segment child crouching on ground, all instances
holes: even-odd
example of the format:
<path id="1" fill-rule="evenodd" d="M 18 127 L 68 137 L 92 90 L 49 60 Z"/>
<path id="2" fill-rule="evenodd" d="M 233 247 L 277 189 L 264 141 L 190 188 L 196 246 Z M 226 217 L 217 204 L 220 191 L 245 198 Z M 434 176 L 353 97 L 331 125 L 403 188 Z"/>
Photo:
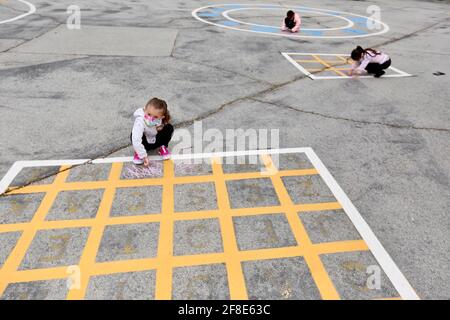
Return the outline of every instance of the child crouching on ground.
<path id="1" fill-rule="evenodd" d="M 147 152 L 159 148 L 159 154 L 165 159 L 170 159 L 170 153 L 168 149 L 168 145 L 172 137 L 174 130 L 173 126 L 170 123 L 170 115 L 166 101 L 156 98 L 152 98 L 146 105 L 146 106 L 135 111 L 134 114 L 135 119 L 131 135 L 131 139 L 134 151 L 133 163 L 140 164 L 149 165 L 149 160 L 147 156 Z"/>
<path id="2" fill-rule="evenodd" d="M 291 10 L 290 9 L 287 13 L 285 18 L 283 22 L 281 30 L 284 31 L 288 31 L 288 30 L 293 33 L 297 33 L 300 29 L 301 21 L 300 15 Z"/>
<path id="3" fill-rule="evenodd" d="M 357 46 L 351 53 L 351 57 L 355 62 L 352 67 L 349 73 L 350 76 L 361 73 L 365 70 L 367 73 L 372 74 L 377 78 L 381 77 L 385 72 L 384 70 L 390 67 L 391 63 L 391 59 L 388 54 L 371 48 L 364 49 L 360 46 Z"/>

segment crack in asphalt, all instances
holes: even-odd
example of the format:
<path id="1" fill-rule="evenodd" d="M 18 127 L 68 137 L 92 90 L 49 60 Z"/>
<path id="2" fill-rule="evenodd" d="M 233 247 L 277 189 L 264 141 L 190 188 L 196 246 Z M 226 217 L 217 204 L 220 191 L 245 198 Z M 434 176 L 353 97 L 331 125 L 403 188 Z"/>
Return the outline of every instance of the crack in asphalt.
<path id="1" fill-rule="evenodd" d="M 263 83 L 269 85 L 275 85 L 275 84 L 264 80 L 258 79 L 242 73 L 217 66 L 207 64 L 200 62 L 190 60 L 185 58 L 177 57 L 172 54 L 170 58 L 184 62 L 189 63 L 200 66 L 211 68 L 220 71 L 234 74 L 251 80 L 256 82 Z"/>
<path id="2" fill-rule="evenodd" d="M 236 98 L 223 104 L 216 109 L 189 120 L 184 121 L 174 124 L 174 128 L 181 128 L 186 127 L 194 123 L 194 122 L 203 120 L 213 115 L 221 112 L 224 108 L 240 101 L 250 100 L 253 97 L 263 94 L 268 93 L 279 88 L 283 86 L 294 82 L 302 78 L 305 78 L 305 76 L 300 76 L 291 80 L 275 85 L 263 90 L 247 96 Z M 106 158 L 110 156 L 115 153 L 125 149 L 129 147 L 130 143 L 129 142 L 124 145 L 118 147 L 112 150 L 106 154 L 97 156 L 92 159 L 80 164 L 72 166 L 64 170 L 48 174 L 48 175 L 40 177 L 20 186 L 16 186 L 12 189 L 8 189 L 2 194 L 0 196 L 4 196 L 7 195 L 14 190 L 20 189 L 53 176 L 61 172 L 80 166 L 92 163 L 96 159 L 102 158 Z"/>
<path id="3" fill-rule="evenodd" d="M 379 125 L 399 129 L 422 130 L 443 132 L 450 133 L 450 129 L 446 128 L 423 127 L 419 127 L 414 125 L 403 125 L 392 123 L 376 121 L 371 121 L 342 117 L 334 116 L 326 114 L 308 110 L 301 109 L 289 105 L 277 103 L 258 99 L 253 98 L 249 99 L 260 103 L 267 104 L 299 112 L 303 113 L 317 116 L 329 119 L 346 121 L 360 124 L 371 125 Z"/>
<path id="4" fill-rule="evenodd" d="M 49 29 L 41 33 L 30 39 L 24 41 L 19 44 L 2 51 L 0 51 L 0 54 L 4 53 L 8 53 L 10 51 L 27 43 L 31 41 L 39 38 L 52 31 L 56 29 L 63 24 L 58 22 L 55 27 Z M 52 21 L 54 22 L 53 19 Z"/>
<path id="5" fill-rule="evenodd" d="M 1 6 L 11 10 L 12 11 L 22 14 L 28 13 L 26 12 L 28 11 L 20 10 L 18 9 L 13 7 L 9 4 L 5 2 L 0 1 L 0 4 Z"/>
<path id="6" fill-rule="evenodd" d="M 450 18 L 449 17 L 445 17 L 447 18 L 437 21 L 437 22 L 430 25 L 422 28 L 413 32 L 399 37 L 388 40 L 379 44 L 378 45 L 378 46 L 382 46 L 386 45 L 405 39 L 409 38 L 417 34 L 428 30 L 444 22 L 446 22 L 450 20 Z"/>
<path id="7" fill-rule="evenodd" d="M 274 85 L 268 88 L 250 95 L 242 97 L 236 98 L 221 105 L 216 109 L 203 114 L 199 116 L 189 120 L 183 121 L 175 125 L 175 128 L 179 128 L 186 127 L 192 124 L 197 121 L 201 121 L 214 115 L 219 113 L 227 107 L 241 101 L 245 101 L 263 94 L 269 93 L 285 85 L 295 82 L 300 79 L 297 76 L 295 79 L 276 85 Z"/>
<path id="8" fill-rule="evenodd" d="M 286 105 L 281 105 L 266 101 L 257 99 L 258 96 L 273 92 L 285 86 L 309 77 L 305 75 L 301 75 L 284 82 L 276 84 L 266 83 L 271 85 L 270 87 L 252 94 L 246 96 L 233 99 L 221 105 L 216 109 L 189 120 L 184 121 L 174 124 L 174 128 L 182 128 L 193 124 L 194 122 L 203 120 L 219 113 L 227 107 L 241 101 L 249 100 L 284 108 L 307 114 L 340 121 L 345 121 L 368 125 L 379 125 L 387 127 L 399 129 L 420 130 L 442 132 L 449 133 L 450 129 L 444 128 L 420 127 L 412 125 L 408 126 L 391 123 L 387 123 L 375 121 L 368 121 L 342 117 L 339 117 L 301 109 Z M 446 18 L 433 24 L 397 38 L 391 39 L 376 45 L 378 47 L 400 41 L 408 38 L 421 32 L 426 31 L 449 19 L 447 16 Z M 231 70 L 227 70 L 216 66 L 211 66 L 204 64 L 187 60 L 173 56 L 175 45 L 171 57 L 178 60 L 208 67 L 214 68 L 221 71 L 233 73 L 261 83 L 264 81 L 257 79 L 253 79 L 250 77 Z M 125 149 L 131 145 L 128 142 L 126 145 L 120 146 L 103 155 L 99 155 L 93 159 L 81 164 L 72 166 L 63 171 L 79 166 L 90 164 L 95 159 L 106 158 L 115 153 Z M 39 178 L 20 186 L 14 187 L 13 191 L 50 177 L 62 171 L 61 171 Z M 327 66 L 322 69 L 311 73 L 313 74 L 321 72 L 327 69 Z M 12 190 L 6 190 L 1 196 L 7 195 Z M 347 63 L 344 62 L 333 66 L 345 65 Z M 34 38 L 38 38 L 50 30 Z M 56 29 L 60 25 L 60 24 L 54 28 Z"/>

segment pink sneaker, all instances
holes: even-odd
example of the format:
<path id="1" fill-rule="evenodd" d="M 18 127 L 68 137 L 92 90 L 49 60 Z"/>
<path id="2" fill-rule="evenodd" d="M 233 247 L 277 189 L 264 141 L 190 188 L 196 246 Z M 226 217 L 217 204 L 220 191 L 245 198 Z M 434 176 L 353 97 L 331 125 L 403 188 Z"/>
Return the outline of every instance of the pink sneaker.
<path id="1" fill-rule="evenodd" d="M 170 159 L 171 155 L 171 154 L 167 147 L 163 146 L 162 145 L 159 149 L 159 154 L 164 160 L 169 159 Z"/>
<path id="2" fill-rule="evenodd" d="M 138 154 L 135 152 L 134 154 L 133 163 L 137 165 L 140 165 L 144 163 L 144 160 L 139 158 Z"/>

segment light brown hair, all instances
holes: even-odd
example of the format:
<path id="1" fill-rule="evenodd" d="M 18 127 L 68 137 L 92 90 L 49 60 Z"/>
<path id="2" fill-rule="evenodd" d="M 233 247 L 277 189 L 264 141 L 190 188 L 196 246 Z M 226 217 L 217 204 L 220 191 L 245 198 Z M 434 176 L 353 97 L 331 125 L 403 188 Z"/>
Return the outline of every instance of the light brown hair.
<path id="1" fill-rule="evenodd" d="M 168 123 L 169 123 L 171 118 L 167 103 L 163 100 L 155 97 L 148 101 L 145 107 L 146 108 L 151 105 L 156 109 L 159 110 L 163 110 L 163 117 L 164 115 L 163 123 L 167 124 Z"/>

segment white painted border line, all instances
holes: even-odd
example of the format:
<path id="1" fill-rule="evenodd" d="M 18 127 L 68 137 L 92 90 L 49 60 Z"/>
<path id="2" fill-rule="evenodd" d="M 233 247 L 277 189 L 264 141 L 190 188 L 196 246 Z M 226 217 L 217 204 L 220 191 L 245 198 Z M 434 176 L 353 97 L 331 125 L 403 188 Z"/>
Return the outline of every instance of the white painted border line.
<path id="1" fill-rule="evenodd" d="M 19 161 L 15 162 L 0 182 L 0 195 L 6 191 L 11 183 L 23 168 L 32 167 L 37 167 L 71 165 L 80 165 L 89 163 L 98 164 L 104 164 L 122 162 L 131 162 L 133 157 L 112 157 L 110 158 L 86 159 L 64 160 L 41 160 Z M 180 154 L 172 155 L 172 160 L 181 160 L 205 158 L 235 156 L 255 155 L 266 154 L 299 153 L 305 152 L 308 148 L 287 148 L 283 149 L 254 150 L 234 151 L 212 153 L 188 154 Z M 150 156 L 149 160 L 162 160 L 162 156 Z"/>
<path id="2" fill-rule="evenodd" d="M 8 188 L 14 179 L 22 169 L 23 165 L 21 161 L 17 161 L 19 162 L 15 162 L 7 172 L 0 182 L 0 195 L 4 193 Z"/>
<path id="3" fill-rule="evenodd" d="M 375 77 L 369 75 L 351 76 L 345 75 L 347 76 L 316 76 L 312 74 L 311 77 L 314 80 L 329 80 L 348 79 L 356 79 L 354 80 L 361 79 L 372 79 Z M 389 75 L 383 75 L 382 78 L 395 78 L 412 77 L 412 75 L 406 74 L 391 74 Z M 326 71 L 328 70 L 323 70 Z"/>
<path id="4" fill-rule="evenodd" d="M 284 52 L 280 53 L 300 71 L 309 77 L 314 80 L 321 80 L 344 79 L 360 79 L 358 78 L 367 79 L 372 79 L 374 76 L 365 75 L 352 77 L 350 76 L 317 76 L 311 73 L 300 64 L 291 57 L 292 55 L 309 56 L 315 55 L 320 56 L 346 56 L 346 54 L 310 53 L 300 53 Z M 408 77 L 412 77 L 413 75 L 407 73 L 392 66 L 388 68 L 398 73 L 397 74 L 383 75 L 383 78 L 391 78 Z M 311 60 L 311 62 L 316 62 L 315 60 Z"/>
<path id="5" fill-rule="evenodd" d="M 370 250 L 402 298 L 406 300 L 418 300 L 420 299 L 413 288 L 394 262 L 364 219 L 348 197 L 316 154 L 312 149 L 308 149 L 305 153 L 311 162 L 343 208 L 345 212 L 368 246 Z"/>
<path id="6" fill-rule="evenodd" d="M 294 148 L 255 150 L 233 151 L 213 153 L 185 154 L 172 155 L 173 160 L 193 159 L 219 157 L 242 156 L 252 155 L 271 154 L 305 153 L 319 174 L 331 191 L 361 236 L 368 246 L 371 252 L 401 297 L 406 300 L 416 300 L 420 299 L 398 267 L 386 251 L 376 236 L 351 201 L 310 146 L 303 148 Z M 93 160 L 86 159 L 74 160 L 52 160 L 18 161 L 12 166 L 0 183 L 0 194 L 3 193 L 22 168 L 29 167 L 64 165 L 75 165 L 89 162 L 96 163 L 105 163 L 130 162 L 133 157 L 116 157 L 112 158 L 104 158 Z M 158 156 L 152 156 L 151 159 L 161 160 L 162 158 Z"/>
<path id="7" fill-rule="evenodd" d="M 286 54 L 291 55 L 318 55 L 341 56 L 347 56 L 347 54 L 343 54 L 327 53 L 309 53 L 289 52 L 285 52 Z"/>
<path id="8" fill-rule="evenodd" d="M 389 69 L 391 69 L 397 72 L 398 73 L 400 74 L 397 76 L 409 77 L 413 76 L 412 75 L 403 71 L 402 71 L 397 68 L 390 66 Z M 393 76 L 395 75 L 390 75 Z"/>
<path id="9" fill-rule="evenodd" d="M 77 160 L 41 160 L 19 161 L 15 162 L 8 171 L 5 175 L 0 181 L 0 195 L 2 195 L 8 188 L 14 179 L 20 172 L 23 168 L 36 167 L 60 166 L 65 165 L 69 165 L 71 166 L 84 164 L 92 160 L 90 159 L 79 159 Z"/>
<path id="10" fill-rule="evenodd" d="M 53 166 L 68 166 L 79 165 L 84 164 L 91 161 L 91 159 L 77 159 L 75 160 L 40 160 L 20 161 L 22 164 L 22 168 L 29 167 L 34 167 Z"/>
<path id="11" fill-rule="evenodd" d="M 2 24 L 15 21 L 25 17 L 32 14 L 36 12 L 36 7 L 32 4 L 27 1 L 23 0 L 16 0 L 18 1 L 22 3 L 23 3 L 29 7 L 29 11 L 25 13 L 12 18 L 6 20 L 0 21 L 0 24 Z"/>
<path id="12" fill-rule="evenodd" d="M 288 53 L 281 52 L 282 55 L 292 64 L 300 71 L 313 80 L 315 79 L 314 75 L 313 75 L 299 64 L 293 59 L 292 58 Z"/>
<path id="13" fill-rule="evenodd" d="M 190 153 L 182 154 L 178 154 L 172 155 L 171 160 L 184 160 L 195 159 L 212 158 L 216 157 L 218 158 L 240 156 L 246 156 L 266 154 L 277 154 L 300 153 L 304 153 L 311 148 L 306 147 L 304 148 L 292 148 L 276 149 L 254 150 L 230 151 L 210 153 L 198 153 L 194 154 Z M 132 157 L 116 157 L 114 158 L 104 158 L 93 160 L 92 163 L 105 163 L 126 162 L 130 162 L 132 159 Z M 149 156 L 149 160 L 162 160 L 161 156 Z"/>

